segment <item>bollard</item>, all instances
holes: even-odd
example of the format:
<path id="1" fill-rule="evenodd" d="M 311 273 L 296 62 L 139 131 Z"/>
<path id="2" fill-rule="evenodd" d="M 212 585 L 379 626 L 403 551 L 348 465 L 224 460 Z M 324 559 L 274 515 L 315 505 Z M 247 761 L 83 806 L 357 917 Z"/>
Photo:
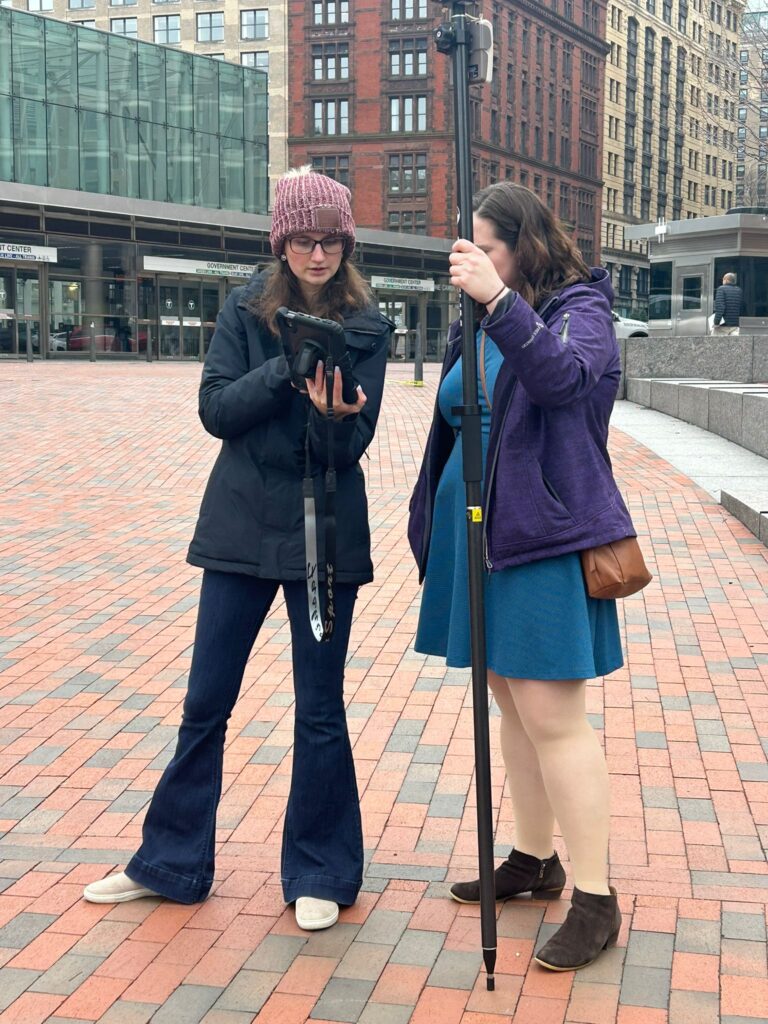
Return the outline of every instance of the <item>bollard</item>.
<path id="1" fill-rule="evenodd" d="M 424 329 L 421 323 L 417 327 L 415 333 L 414 386 L 422 387 L 424 383 L 423 378 L 424 344 Z"/>
<path id="2" fill-rule="evenodd" d="M 91 321 L 89 325 L 90 338 L 89 345 L 90 357 L 90 361 L 93 362 L 96 360 L 95 349 L 95 321 Z"/>

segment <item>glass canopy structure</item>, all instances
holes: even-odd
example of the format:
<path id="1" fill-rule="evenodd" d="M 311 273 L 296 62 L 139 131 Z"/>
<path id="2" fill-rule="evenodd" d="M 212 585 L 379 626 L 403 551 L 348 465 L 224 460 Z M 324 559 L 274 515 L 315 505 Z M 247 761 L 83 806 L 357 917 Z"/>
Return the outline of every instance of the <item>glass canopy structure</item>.
<path id="1" fill-rule="evenodd" d="M 156 201 L 265 214 L 268 204 L 267 75 L 261 71 L 30 14 L 0 6 L 0 180 Z"/>

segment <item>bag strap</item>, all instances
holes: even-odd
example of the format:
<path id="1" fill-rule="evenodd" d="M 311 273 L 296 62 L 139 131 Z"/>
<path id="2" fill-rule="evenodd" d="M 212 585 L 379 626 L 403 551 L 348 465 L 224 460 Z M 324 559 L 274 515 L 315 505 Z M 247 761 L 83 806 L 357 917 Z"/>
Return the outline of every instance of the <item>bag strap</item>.
<path id="1" fill-rule="evenodd" d="M 326 600 L 324 614 L 322 608 L 321 585 L 318 575 L 317 524 L 314 483 L 311 473 L 311 467 L 308 420 L 305 441 L 305 469 L 302 484 L 304 502 L 305 552 L 307 571 L 307 592 L 310 624 L 313 634 L 318 642 L 328 641 L 332 636 L 335 622 L 335 600 L 336 518 L 335 514 L 336 476 L 334 456 L 334 434 L 333 391 L 334 372 L 332 367 L 326 374 L 327 420 L 328 432 L 328 465 L 325 475 L 325 504 L 324 527 L 326 574 Z"/>
<path id="2" fill-rule="evenodd" d="M 482 389 L 485 400 L 490 410 L 492 410 L 492 405 L 487 388 L 485 361 L 485 348 L 486 334 L 484 330 L 481 333 L 479 356 L 479 370 Z"/>

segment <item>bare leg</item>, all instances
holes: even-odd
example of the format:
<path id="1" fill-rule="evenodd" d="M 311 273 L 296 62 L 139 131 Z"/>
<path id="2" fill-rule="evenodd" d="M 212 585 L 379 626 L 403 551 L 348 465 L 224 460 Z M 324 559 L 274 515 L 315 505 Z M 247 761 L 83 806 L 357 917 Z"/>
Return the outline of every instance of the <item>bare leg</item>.
<path id="1" fill-rule="evenodd" d="M 501 713 L 500 735 L 501 747 L 515 818 L 515 849 L 540 859 L 549 858 L 553 852 L 554 816 L 543 781 L 537 753 L 522 725 L 507 680 L 489 670 L 488 682 Z"/>
<path id="2" fill-rule="evenodd" d="M 565 680 L 561 681 L 512 679 L 507 681 L 521 723 L 537 754 L 544 786 L 552 809 L 561 829 L 572 865 L 575 885 L 585 893 L 609 894 L 607 871 L 609 824 L 609 790 L 607 765 L 599 742 L 586 717 L 585 697 L 586 681 Z"/>

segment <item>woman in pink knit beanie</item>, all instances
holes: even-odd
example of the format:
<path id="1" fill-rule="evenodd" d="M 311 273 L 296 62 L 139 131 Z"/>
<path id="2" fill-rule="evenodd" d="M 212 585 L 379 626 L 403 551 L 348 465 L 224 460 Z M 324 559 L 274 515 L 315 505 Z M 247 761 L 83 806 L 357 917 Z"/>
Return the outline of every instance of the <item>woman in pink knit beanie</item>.
<path id="1" fill-rule="evenodd" d="M 215 820 L 222 787 L 225 733 L 254 643 L 280 589 L 290 626 L 295 704 L 292 774 L 282 840 L 281 881 L 285 903 L 295 904 L 297 924 L 308 931 L 334 925 L 341 907 L 354 904 L 363 880 L 363 840 L 358 794 L 343 697 L 343 683 L 353 612 L 359 586 L 373 579 L 364 474 L 358 463 L 372 440 L 381 402 L 391 324 L 377 309 L 364 279 L 350 262 L 356 240 L 348 188 L 306 167 L 278 180 L 270 239 L 276 262 L 231 293 L 221 311 L 205 362 L 199 396 L 199 414 L 205 429 L 223 442 L 204 495 L 187 561 L 204 569 L 194 650 L 176 751 L 161 778 L 145 816 L 141 846 L 124 870 L 87 886 L 83 895 L 91 902 L 117 903 L 157 894 L 186 904 L 204 900 L 214 882 Z M 314 379 L 293 375 L 294 353 L 283 347 L 275 320 L 280 307 L 337 321 L 344 327 L 346 362 L 358 386 L 354 403 L 342 401 L 341 377 L 337 377 L 330 426 L 321 361 Z M 252 744 L 252 761 L 264 767 L 282 759 L 286 748 L 269 748 L 268 736 L 275 720 L 268 707 L 254 727 L 240 733 L 240 746 Z M 264 844 L 260 871 L 274 851 L 271 832 L 254 816 L 252 823 Z M 314 630 L 319 592 L 325 598 L 323 642 Z M 275 678 L 248 694 L 266 708 Z M 331 494 L 343 528 L 336 533 Z M 313 528 L 319 550 L 310 555 Z"/>

